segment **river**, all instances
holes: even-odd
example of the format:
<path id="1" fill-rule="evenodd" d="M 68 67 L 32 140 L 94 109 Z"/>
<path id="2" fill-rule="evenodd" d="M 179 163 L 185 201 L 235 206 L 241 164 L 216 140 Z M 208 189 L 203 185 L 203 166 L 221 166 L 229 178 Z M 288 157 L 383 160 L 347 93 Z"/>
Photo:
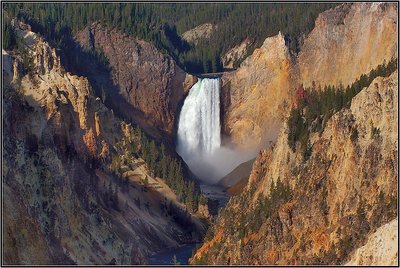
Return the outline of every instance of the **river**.
<path id="1" fill-rule="evenodd" d="M 173 262 L 174 254 L 176 257 L 176 259 L 179 264 L 183 265 L 187 265 L 189 259 L 192 255 L 199 244 L 188 244 L 175 248 L 167 249 L 158 253 L 157 253 L 149 258 L 149 264 L 152 265 L 169 265 L 174 264 Z"/>
<path id="2" fill-rule="evenodd" d="M 177 248 L 172 248 L 164 250 L 153 255 L 149 259 L 149 265 L 169 265 L 174 264 L 173 261 L 174 255 L 176 256 L 176 260 L 182 265 L 187 265 L 189 259 L 193 254 L 196 249 L 196 247 L 202 245 L 193 243 L 194 244 L 186 244 L 181 246 Z M 213 185 L 201 184 L 201 190 L 208 198 L 212 200 L 214 205 L 210 209 L 210 213 L 216 215 L 219 208 L 225 206 L 229 198 L 225 190 L 221 187 Z"/>

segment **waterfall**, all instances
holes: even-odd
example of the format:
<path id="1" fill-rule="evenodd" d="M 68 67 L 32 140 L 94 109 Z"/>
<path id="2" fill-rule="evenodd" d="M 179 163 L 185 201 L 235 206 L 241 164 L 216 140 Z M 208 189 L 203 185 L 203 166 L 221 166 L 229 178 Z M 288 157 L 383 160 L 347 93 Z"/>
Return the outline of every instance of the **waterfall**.
<path id="1" fill-rule="evenodd" d="M 220 78 L 199 78 L 197 83 L 191 88 L 189 93 L 184 102 L 180 115 L 178 126 L 177 137 L 178 135 L 177 151 L 189 165 L 194 155 L 201 158 L 205 158 L 213 153 L 217 149 L 221 146 L 221 142 L 220 109 L 220 93 Z"/>
<path id="2" fill-rule="evenodd" d="M 255 156 L 258 152 L 258 148 L 247 150 L 243 150 L 229 146 L 221 146 L 220 100 L 220 78 L 199 78 L 197 83 L 190 89 L 189 93 L 184 102 L 179 118 L 177 134 L 177 146 L 176 151 L 184 160 L 192 171 L 199 179 L 208 184 L 213 184 L 230 172 L 240 164 L 247 161 Z"/>

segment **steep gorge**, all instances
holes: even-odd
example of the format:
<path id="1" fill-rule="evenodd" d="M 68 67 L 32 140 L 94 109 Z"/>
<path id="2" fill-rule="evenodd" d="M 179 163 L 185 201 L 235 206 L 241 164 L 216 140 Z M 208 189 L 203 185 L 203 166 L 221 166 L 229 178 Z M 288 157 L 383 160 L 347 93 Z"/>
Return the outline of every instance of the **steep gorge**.
<path id="1" fill-rule="evenodd" d="M 4 195 L 4 264 L 142 264 L 147 262 L 150 255 L 166 247 L 175 247 L 181 244 L 199 241 L 204 226 L 197 216 L 188 214 L 184 205 L 163 179 L 157 177 L 146 162 L 137 155 L 132 148 L 141 149 L 140 140 L 144 138 L 138 129 L 120 119 L 95 96 L 89 80 L 65 71 L 55 50 L 27 25 L 13 21 L 17 30 L 32 57 L 32 66 L 27 75 L 23 71 L 25 67 L 19 51 L 3 52 L 3 59 L 11 64 L 4 65 L 4 132 L 3 177 Z"/>
<path id="2" fill-rule="evenodd" d="M 397 175 L 398 163 L 397 158 L 398 74 L 396 70 L 389 78 L 378 77 L 352 100 L 350 108 L 345 108 L 336 113 L 328 122 L 323 132 L 314 134 L 311 138 L 312 152 L 308 160 L 299 152 L 293 153 L 287 142 L 287 127 L 282 128 L 276 144 L 270 148 L 262 150 L 255 161 L 248 183 L 241 195 L 231 198 L 226 208 L 220 213 L 216 223 L 210 231 L 205 242 L 192 258 L 191 263 L 224 264 L 335 264 L 342 264 L 349 260 L 351 252 L 363 244 L 368 233 L 372 233 L 380 226 L 394 219 L 397 215 Z"/>
<path id="3" fill-rule="evenodd" d="M 249 181 L 241 194 L 231 198 L 206 236 L 206 240 L 191 259 L 191 264 L 262 264 L 267 265 L 344 264 L 352 258 L 352 263 L 377 263 L 387 257 L 393 259 L 393 252 L 397 252 L 398 248 L 390 248 L 391 255 L 374 255 L 370 248 L 378 247 L 374 233 L 379 227 L 392 221 L 397 215 L 398 194 L 397 190 L 398 148 L 397 139 L 398 97 L 397 70 L 389 77 L 379 77 L 353 98 L 350 106 L 335 113 L 326 123 L 323 132 L 311 134 L 309 141 L 310 149 L 306 158 L 298 149 L 294 152 L 288 145 L 287 115 L 293 105 L 295 92 L 301 85 L 319 90 L 328 85 L 345 87 L 381 64 L 397 58 L 397 5 L 390 3 L 356 3 L 344 4 L 320 14 L 313 30 L 305 39 L 298 55 L 291 54 L 287 47 L 288 40 L 282 35 L 267 38 L 261 48 L 255 50 L 252 56 L 246 59 L 236 71 L 224 74 L 222 91 L 223 131 L 240 147 L 268 147 L 260 151 L 253 166 Z M 355 250 L 365 244 L 364 248 Z"/>
<path id="4" fill-rule="evenodd" d="M 82 66 L 74 66 L 82 78 L 65 71 L 55 50 L 40 38 L 31 33 L 38 75 L 31 79 L 21 74 L 19 55 L 2 55 L 11 67 L 5 70 L 9 102 L 5 108 L 5 129 L 10 135 L 5 141 L 5 194 L 8 201 L 5 206 L 6 244 L 9 250 L 5 254 L 8 263 L 19 263 L 33 260 L 37 263 L 145 263 L 149 255 L 165 247 L 199 240 L 202 227 L 196 215 L 191 216 L 193 229 L 189 230 L 167 209 L 168 203 L 184 208 L 170 188 L 152 173 L 141 158 L 127 154 L 131 144 L 140 138 L 129 122 L 134 122 L 158 140 L 173 143 L 179 110 L 188 91 L 197 79 L 181 70 L 171 57 L 162 54 L 151 44 L 125 35 L 95 23 L 79 33 L 76 38 L 86 51 L 101 52 L 109 63 L 111 73 L 100 73 L 96 66 L 82 59 Z M 295 89 L 302 85 L 348 85 L 361 75 L 397 55 L 397 5 L 385 4 L 345 4 L 320 14 L 314 30 L 306 37 L 298 56 L 288 50 L 288 40 L 281 34 L 268 38 L 236 71 L 223 74 L 221 96 L 222 130 L 235 144 L 243 148 L 271 147 L 262 150 L 255 161 L 249 181 L 242 194 L 232 198 L 207 236 L 207 240 L 192 259 L 192 263 L 234 264 L 343 264 L 353 256 L 355 247 L 363 245 L 367 236 L 395 217 L 397 165 L 396 117 L 398 113 L 397 71 L 388 78 L 377 78 L 353 100 L 351 107 L 339 111 L 328 121 L 324 132 L 310 136 L 312 153 L 308 161 L 299 153 L 294 153 L 287 144 L 287 128 L 284 123 L 291 106 Z M 115 198 L 109 197 L 108 186 L 120 183 L 126 177 L 130 191 L 117 193 L 117 199 L 125 209 L 115 209 Z M 274 184 L 291 188 L 290 198 L 268 199 Z M 115 155 L 122 155 L 120 177 L 107 168 L 113 164 Z M 265 215 L 268 201 L 273 209 Z M 30 247 L 36 239 L 38 247 Z M 63 189 L 56 194 L 54 189 Z"/>

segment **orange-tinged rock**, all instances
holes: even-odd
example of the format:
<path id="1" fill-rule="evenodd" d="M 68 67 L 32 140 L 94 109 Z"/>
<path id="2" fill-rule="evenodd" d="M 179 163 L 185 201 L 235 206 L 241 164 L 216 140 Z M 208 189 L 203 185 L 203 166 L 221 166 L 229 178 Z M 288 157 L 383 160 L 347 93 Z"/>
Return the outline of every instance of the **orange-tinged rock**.
<path id="1" fill-rule="evenodd" d="M 83 141 L 87 148 L 89 152 L 92 156 L 96 156 L 97 148 L 96 139 L 92 128 L 90 128 L 85 134 L 83 137 Z"/>
<path id="2" fill-rule="evenodd" d="M 311 87 L 313 80 L 317 86 L 332 85 L 338 86 L 341 82 L 346 87 L 363 74 L 367 74 L 371 70 L 386 61 L 387 62 L 393 57 L 397 57 L 397 34 L 398 14 L 397 5 L 392 3 L 358 3 L 356 4 L 344 4 L 320 14 L 315 23 L 315 27 L 305 40 L 298 57 L 300 73 L 300 81 L 307 87 Z"/>
<path id="3" fill-rule="evenodd" d="M 265 263 L 271 264 L 275 264 L 278 260 L 278 256 L 279 256 L 277 251 L 273 249 L 266 251 L 266 258 Z"/>

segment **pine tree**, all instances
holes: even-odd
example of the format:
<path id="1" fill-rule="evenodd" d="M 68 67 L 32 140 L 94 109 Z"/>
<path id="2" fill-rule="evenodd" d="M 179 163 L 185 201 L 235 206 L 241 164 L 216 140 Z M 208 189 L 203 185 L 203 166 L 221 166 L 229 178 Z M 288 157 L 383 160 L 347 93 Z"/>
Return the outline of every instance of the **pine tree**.
<path id="1" fill-rule="evenodd" d="M 11 25 L 8 21 L 5 21 L 4 26 L 4 37 L 3 42 L 4 49 L 9 50 L 13 50 L 16 46 L 16 35 Z"/>

